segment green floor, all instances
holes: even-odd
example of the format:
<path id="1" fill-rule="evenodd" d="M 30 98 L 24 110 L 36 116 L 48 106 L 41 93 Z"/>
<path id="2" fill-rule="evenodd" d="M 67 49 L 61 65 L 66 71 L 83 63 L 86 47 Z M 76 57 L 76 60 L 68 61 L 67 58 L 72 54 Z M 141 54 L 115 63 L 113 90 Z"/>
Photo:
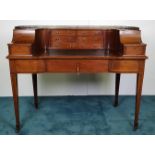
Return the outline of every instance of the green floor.
<path id="1" fill-rule="evenodd" d="M 139 128 L 137 131 L 133 131 L 133 125 L 135 100 L 135 96 L 120 96 L 119 101 L 119 105 L 117 108 L 113 107 L 113 103 L 114 97 L 112 96 L 66 96 L 62 97 L 39 97 L 39 108 L 37 111 L 34 107 L 33 102 L 33 97 L 20 97 L 20 106 L 21 130 L 19 134 L 23 135 L 27 134 L 40 135 L 44 134 L 57 135 L 97 135 L 99 134 L 104 135 L 106 134 L 111 135 L 126 134 L 124 135 L 135 134 L 155 134 L 155 96 L 143 96 L 142 100 L 139 124 Z M 15 120 L 14 113 L 13 102 L 11 97 L 0 97 L 0 134 L 12 134 L 16 134 L 15 129 Z"/>

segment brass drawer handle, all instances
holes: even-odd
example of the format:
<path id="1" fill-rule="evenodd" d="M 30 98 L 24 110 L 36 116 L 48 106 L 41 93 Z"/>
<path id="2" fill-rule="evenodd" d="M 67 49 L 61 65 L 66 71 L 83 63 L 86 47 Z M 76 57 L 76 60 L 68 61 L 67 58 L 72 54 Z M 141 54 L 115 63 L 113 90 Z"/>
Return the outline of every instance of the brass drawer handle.
<path id="1" fill-rule="evenodd" d="M 75 47 L 71 44 L 69 44 L 69 48 L 71 49 Z"/>
<path id="2" fill-rule="evenodd" d="M 76 71 L 78 75 L 80 72 L 80 64 L 78 62 L 76 65 Z"/>

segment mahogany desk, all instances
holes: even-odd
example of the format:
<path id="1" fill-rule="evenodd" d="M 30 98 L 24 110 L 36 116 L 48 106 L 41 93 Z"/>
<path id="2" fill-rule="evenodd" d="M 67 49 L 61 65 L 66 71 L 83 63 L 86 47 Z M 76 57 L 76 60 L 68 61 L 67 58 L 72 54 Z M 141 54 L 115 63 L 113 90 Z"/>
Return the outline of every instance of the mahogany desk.
<path id="1" fill-rule="evenodd" d="M 17 26 L 13 31 L 13 38 L 12 43 L 9 44 L 9 56 L 8 56 L 10 67 L 10 72 L 11 78 L 15 112 L 16 120 L 16 130 L 19 131 L 20 129 L 19 109 L 18 100 L 18 82 L 17 78 L 18 74 L 23 73 L 27 74 L 32 74 L 33 87 L 34 95 L 34 104 L 37 109 L 38 107 L 37 82 L 37 74 L 40 73 L 116 73 L 115 90 L 115 99 L 114 106 L 118 106 L 118 97 L 119 91 L 120 77 L 121 73 L 133 73 L 137 74 L 136 99 L 135 110 L 134 129 L 138 129 L 138 120 L 140 109 L 140 100 L 141 96 L 144 72 L 145 61 L 147 57 L 145 55 L 145 51 L 146 45 L 142 43 L 141 38 L 141 34 L 139 28 L 135 27 L 66 27 L 56 27 L 34 26 Z"/>

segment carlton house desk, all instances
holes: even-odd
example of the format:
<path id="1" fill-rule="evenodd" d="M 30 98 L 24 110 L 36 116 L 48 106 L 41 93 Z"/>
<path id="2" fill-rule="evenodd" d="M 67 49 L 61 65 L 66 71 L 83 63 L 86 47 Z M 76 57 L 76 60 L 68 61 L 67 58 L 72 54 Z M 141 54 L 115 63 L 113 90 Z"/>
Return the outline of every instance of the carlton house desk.
<path id="1" fill-rule="evenodd" d="M 115 99 L 114 106 L 118 106 L 118 97 L 119 91 L 120 77 L 121 73 L 133 73 L 137 74 L 136 97 L 135 110 L 134 129 L 138 129 L 138 121 L 140 109 L 140 101 L 142 89 L 143 79 L 144 74 L 145 60 L 148 58 L 145 56 L 146 44 L 142 43 L 141 36 L 141 32 L 138 27 L 122 26 L 76 26 L 16 26 L 13 31 L 13 37 L 12 42 L 8 44 L 9 52 L 8 58 L 10 66 L 10 72 L 12 87 L 16 120 L 16 127 L 17 133 L 20 129 L 19 107 L 18 102 L 18 82 L 17 78 L 18 74 L 22 73 L 27 74 L 32 74 L 33 87 L 34 95 L 34 104 L 37 109 L 38 107 L 37 84 L 37 74 L 40 73 L 116 73 L 115 90 Z"/>

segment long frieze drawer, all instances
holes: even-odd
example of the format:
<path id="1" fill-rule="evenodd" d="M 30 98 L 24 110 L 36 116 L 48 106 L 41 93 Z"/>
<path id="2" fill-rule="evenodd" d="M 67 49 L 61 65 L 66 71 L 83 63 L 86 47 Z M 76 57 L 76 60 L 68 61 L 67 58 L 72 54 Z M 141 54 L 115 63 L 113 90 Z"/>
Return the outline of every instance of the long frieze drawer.
<path id="1" fill-rule="evenodd" d="M 107 72 L 108 70 L 108 60 L 48 60 L 47 63 L 47 71 L 50 72 L 59 72 L 57 73 L 62 72 L 62 73 L 64 72 L 81 73 L 90 73 Z"/>
<path id="2" fill-rule="evenodd" d="M 139 71 L 139 62 L 135 60 L 136 61 L 132 60 L 111 60 L 109 63 L 109 71 L 114 72 L 135 72 Z"/>
<path id="3" fill-rule="evenodd" d="M 123 51 L 124 51 L 123 55 L 145 55 L 146 45 L 144 44 L 124 44 L 123 47 Z"/>
<path id="4" fill-rule="evenodd" d="M 95 35 L 102 36 L 102 31 L 98 30 L 78 30 L 77 33 L 78 36 L 86 36 L 93 35 L 94 36 Z"/>
<path id="5" fill-rule="evenodd" d="M 74 30 L 52 30 L 52 36 L 54 35 L 58 36 L 56 35 L 76 35 L 76 31 Z"/>
<path id="6" fill-rule="evenodd" d="M 76 72 L 76 62 L 72 60 L 47 60 L 46 63 L 47 68 L 47 72 L 59 72 L 57 73 L 62 72 Z"/>
<path id="7" fill-rule="evenodd" d="M 9 49 L 10 55 L 32 55 L 32 44 L 9 44 L 8 47 L 9 45 Z"/>
<path id="8" fill-rule="evenodd" d="M 45 72 L 45 64 L 43 60 L 15 60 L 14 63 L 15 67 L 15 71 L 19 73 L 28 73 L 35 72 L 33 73 L 38 72 Z"/>

